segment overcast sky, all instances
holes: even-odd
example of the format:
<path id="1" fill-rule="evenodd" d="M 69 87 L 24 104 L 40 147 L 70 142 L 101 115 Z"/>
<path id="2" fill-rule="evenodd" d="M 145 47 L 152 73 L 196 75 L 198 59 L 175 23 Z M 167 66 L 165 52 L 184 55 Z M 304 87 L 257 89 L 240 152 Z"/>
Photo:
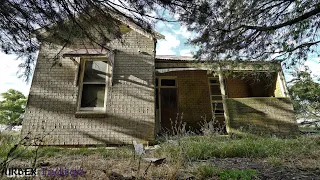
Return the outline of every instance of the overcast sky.
<path id="1" fill-rule="evenodd" d="M 195 51 L 195 48 L 185 45 L 187 39 L 193 36 L 195 34 L 188 31 L 185 26 L 182 26 L 178 23 L 168 23 L 158 22 L 155 27 L 155 30 L 164 35 L 166 39 L 158 41 L 157 46 L 157 50 L 156 48 L 157 55 L 173 55 L 188 56 L 192 56 L 192 52 Z M 19 69 L 18 65 L 22 62 L 18 60 L 14 60 L 17 58 L 13 55 L 7 55 L 0 52 L 0 93 L 4 92 L 11 88 L 18 90 L 22 92 L 26 95 L 28 95 L 31 83 L 28 84 L 22 81 L 24 80 L 18 78 L 17 73 Z M 320 58 L 310 58 L 306 63 L 314 74 L 320 75 L 320 66 L 319 62 Z M 287 80 L 290 78 L 287 73 L 286 75 Z"/>

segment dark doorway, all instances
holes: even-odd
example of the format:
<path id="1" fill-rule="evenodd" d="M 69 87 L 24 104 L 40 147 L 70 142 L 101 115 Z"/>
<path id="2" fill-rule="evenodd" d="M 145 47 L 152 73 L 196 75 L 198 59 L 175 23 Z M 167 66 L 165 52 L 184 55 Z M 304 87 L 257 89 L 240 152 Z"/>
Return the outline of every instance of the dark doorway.
<path id="1" fill-rule="evenodd" d="M 156 111 L 158 115 L 158 123 L 156 123 L 159 128 L 157 128 L 157 132 L 165 133 L 172 130 L 172 129 L 171 125 L 176 121 L 178 113 L 178 97 L 177 84 L 176 77 L 157 77 L 155 82 L 156 86 Z"/>
<path id="2" fill-rule="evenodd" d="M 160 92 L 161 116 L 161 130 L 164 131 L 168 131 L 172 130 L 171 124 L 176 122 L 178 110 L 177 97 L 177 89 L 175 88 L 160 88 Z"/>

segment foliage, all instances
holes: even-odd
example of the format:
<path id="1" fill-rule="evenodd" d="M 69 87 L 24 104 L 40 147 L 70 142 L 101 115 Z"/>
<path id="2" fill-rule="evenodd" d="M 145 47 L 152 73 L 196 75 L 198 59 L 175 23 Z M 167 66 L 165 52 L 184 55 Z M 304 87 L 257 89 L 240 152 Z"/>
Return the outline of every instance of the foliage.
<path id="1" fill-rule="evenodd" d="M 318 53 L 317 45 L 320 41 L 318 36 L 319 32 L 320 18 L 319 20 L 320 5 L 318 0 L 257 0 L 253 1 L 249 0 L 229 0 L 225 1 L 198 1 L 194 7 L 187 12 L 181 13 L 180 20 L 188 26 L 188 29 L 198 32 L 198 36 L 191 40 L 190 43 L 201 47 L 196 56 L 199 58 L 204 57 L 211 59 L 234 59 L 277 60 L 293 60 L 286 65 L 292 65 L 296 63 L 307 59 L 308 53 Z"/>
<path id="2" fill-rule="evenodd" d="M 20 92 L 16 90 L 10 89 L 6 92 L 1 94 L 3 99 L 5 100 L 1 101 L 0 102 L 0 123 L 4 124 L 13 125 L 21 125 L 23 119 L 23 115 L 25 111 L 26 103 L 27 100 L 25 96 Z"/>
<path id="3" fill-rule="evenodd" d="M 121 38 L 121 34 L 118 20 L 113 20 L 114 15 L 126 17 L 128 22 L 134 22 L 147 31 L 151 32 L 151 25 L 158 20 L 171 21 L 164 16 L 165 10 L 177 16 L 179 21 L 187 26 L 189 30 L 197 32 L 197 36 L 189 42 L 200 47 L 196 55 L 199 59 L 204 58 L 211 60 L 224 59 L 234 59 L 285 60 L 291 57 L 291 65 L 306 58 L 308 53 L 319 53 L 315 46 L 320 42 L 318 35 L 320 5 L 318 0 L 259 0 L 255 1 L 243 0 L 212 1 L 206 0 L 188 0 L 184 1 L 178 0 L 142 0 L 138 1 L 124 0 L 83 0 L 79 1 L 61 0 L 46 0 L 42 1 L 30 0 L 5 0 L 0 7 L 0 45 L 0 50 L 8 54 L 14 53 L 26 60 L 19 66 L 24 69 L 25 80 L 29 78 L 39 45 L 39 41 L 58 44 L 64 47 L 71 45 L 77 38 L 84 44 L 89 42 L 83 40 L 88 39 L 90 44 L 108 49 L 109 35 L 113 38 Z M 57 61 L 59 54 L 53 58 L 53 64 Z"/>
<path id="4" fill-rule="evenodd" d="M 319 121 L 320 119 L 320 85 L 319 81 L 320 79 L 319 78 L 317 83 L 311 76 L 311 71 L 306 68 L 305 71 L 299 71 L 294 73 L 294 78 L 290 81 L 289 92 L 293 101 L 294 108 L 298 116 L 298 118 L 302 118 L 305 120 L 312 120 Z"/>
<path id="5" fill-rule="evenodd" d="M 113 15 L 127 17 L 127 22 L 134 22 L 147 31 L 151 30 L 150 21 L 159 20 L 164 20 L 160 15 L 150 16 L 151 10 L 157 14 L 157 10 L 160 6 L 169 8 L 170 5 L 172 10 L 181 7 L 185 7 L 185 1 L 176 0 L 172 1 L 162 0 L 157 1 L 151 0 L 136 1 L 126 0 L 82 0 L 78 1 L 64 0 L 45 0 L 41 1 L 33 0 L 6 0 L 1 3 L 0 12 L 1 16 L 0 21 L 0 50 L 8 54 L 14 53 L 20 57 L 25 59 L 24 63 L 19 66 L 24 69 L 24 77 L 29 81 L 29 76 L 32 71 L 32 66 L 35 60 L 36 54 L 40 47 L 38 40 L 45 42 L 59 44 L 64 47 L 71 45 L 75 39 L 80 39 L 82 43 L 87 43 L 108 49 L 106 44 L 111 39 L 106 35 L 112 35 L 112 38 L 120 38 L 121 36 L 119 25 L 120 21 L 112 19 Z M 90 42 L 86 42 L 82 39 L 88 39 Z M 52 59 L 56 62 L 57 56 Z"/>
<path id="6" fill-rule="evenodd" d="M 24 160 L 26 159 L 31 160 L 31 167 L 35 168 L 36 166 L 38 155 L 38 151 L 40 146 L 43 142 L 43 137 L 35 137 L 31 139 L 29 138 L 30 133 L 29 132 L 26 136 L 22 138 L 10 133 L 6 134 L 5 132 L 4 134 L 0 133 L 0 142 L 1 146 L 0 151 L 0 178 L 1 180 L 4 175 L 5 170 L 9 167 L 11 162 L 17 159 L 21 159 Z M 33 148 L 29 148 L 32 146 Z M 36 147 L 35 149 L 34 147 L 35 145 Z"/>

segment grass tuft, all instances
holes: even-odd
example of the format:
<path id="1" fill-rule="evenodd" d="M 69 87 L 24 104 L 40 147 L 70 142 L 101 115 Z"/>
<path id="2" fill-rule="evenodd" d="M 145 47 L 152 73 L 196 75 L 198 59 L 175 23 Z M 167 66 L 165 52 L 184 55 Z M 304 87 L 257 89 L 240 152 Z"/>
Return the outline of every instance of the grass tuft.
<path id="1" fill-rule="evenodd" d="M 305 137 L 301 137 L 294 139 L 265 138 L 236 138 L 213 136 L 215 137 L 205 136 L 194 136 L 192 137 L 185 137 L 180 139 L 178 143 L 174 143 L 166 142 L 161 145 L 162 148 L 158 150 L 158 153 L 167 157 L 177 158 L 179 154 L 183 155 L 186 160 L 193 161 L 210 159 L 214 157 L 221 158 L 231 158 L 235 157 L 252 158 L 265 158 L 274 156 L 275 157 L 294 157 L 299 158 L 306 156 L 310 158 L 318 158 L 319 154 L 319 148 L 320 138 Z"/>
<path id="2" fill-rule="evenodd" d="M 219 173 L 220 180 L 239 180 L 237 179 L 245 180 L 249 180 L 256 179 L 258 175 L 257 171 L 252 169 L 240 170 L 234 169 L 230 169 L 232 170 L 225 170 Z"/>
<path id="3" fill-rule="evenodd" d="M 210 178 L 214 176 L 217 176 L 219 173 L 221 171 L 212 165 L 210 164 L 203 164 L 205 165 L 200 165 L 196 168 L 196 172 L 195 173 L 197 177 L 197 178 L 202 179 L 206 179 Z"/>

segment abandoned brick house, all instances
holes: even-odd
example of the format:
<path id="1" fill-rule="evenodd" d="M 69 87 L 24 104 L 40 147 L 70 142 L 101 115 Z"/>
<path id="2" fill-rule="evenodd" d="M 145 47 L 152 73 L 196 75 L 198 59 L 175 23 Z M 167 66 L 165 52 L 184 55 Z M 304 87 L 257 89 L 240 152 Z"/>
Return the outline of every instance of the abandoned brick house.
<path id="1" fill-rule="evenodd" d="M 200 63 L 189 57 L 169 56 L 157 56 L 155 51 L 157 40 L 164 38 L 161 34 L 154 32 L 148 32 L 134 23 L 120 19 L 123 27 L 127 28 L 122 35 L 122 42 L 116 38 L 107 44 L 111 50 L 84 47 L 80 45 L 67 46 L 59 53 L 62 46 L 43 43 L 39 52 L 31 87 L 26 111 L 23 123 L 22 136 L 40 134 L 45 135 L 44 144 L 49 145 L 86 145 L 131 143 L 135 140 L 146 143 L 154 142 L 156 134 L 172 129 L 172 122 L 177 120 L 185 122 L 187 127 L 198 129 L 200 123 L 213 117 L 227 133 L 243 133 L 250 128 L 250 133 L 256 134 L 263 133 L 293 135 L 298 132 L 292 107 L 285 83 L 280 63 L 274 63 L 279 69 L 272 71 L 268 66 L 272 63 L 256 62 L 248 62 L 233 68 L 234 74 L 250 73 L 256 63 L 263 68 L 254 72 L 261 75 L 259 80 L 249 76 L 226 76 L 222 73 L 208 73 L 212 64 Z M 52 66 L 50 59 L 58 54 L 61 55 L 59 61 L 61 66 Z M 270 75 L 266 78 L 267 71 Z"/>

